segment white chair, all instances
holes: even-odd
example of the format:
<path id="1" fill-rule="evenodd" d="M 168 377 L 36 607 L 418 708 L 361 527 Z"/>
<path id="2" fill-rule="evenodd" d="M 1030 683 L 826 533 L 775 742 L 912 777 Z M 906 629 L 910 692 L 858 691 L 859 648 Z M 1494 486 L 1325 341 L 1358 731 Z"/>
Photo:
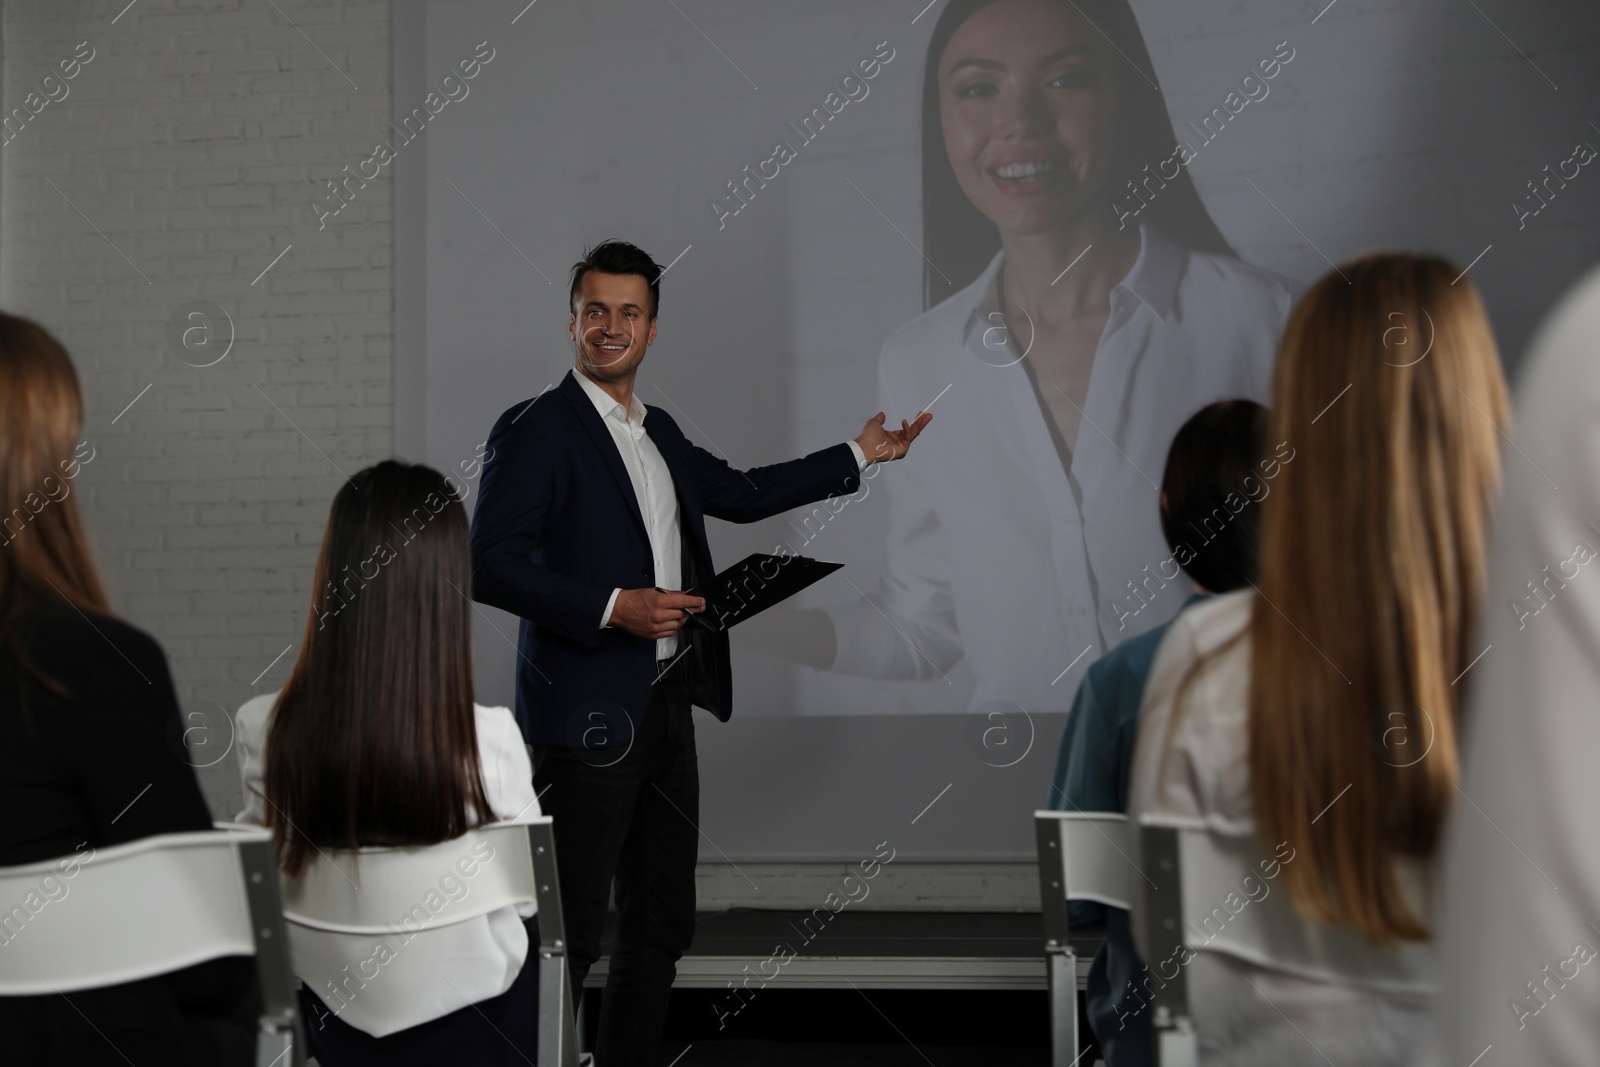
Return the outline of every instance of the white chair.
<path id="1" fill-rule="evenodd" d="M 219 830 L 158 835 L 57 860 L 0 869 L 0 901 L 11 907 L 0 920 L 0 997 L 65 993 L 146 979 L 224 956 L 254 955 L 264 1002 L 257 1040 L 257 1067 L 302 1065 L 304 1046 L 282 917 L 271 833 L 260 829 Z"/>
<path id="2" fill-rule="evenodd" d="M 1077 957 L 1069 942 L 1069 901 L 1089 901 L 1127 910 L 1134 868 L 1129 856 L 1127 817 L 1120 813 L 1090 813 L 1042 810 L 1035 812 L 1042 911 L 1046 937 L 1045 949 L 1049 986 L 1052 1041 L 1052 1067 L 1069 1067 L 1079 1059 L 1080 1039 L 1077 1004 Z"/>
<path id="3" fill-rule="evenodd" d="M 1393 950 L 1377 946 L 1347 924 L 1316 924 L 1300 917 L 1279 877 L 1288 858 L 1267 851 L 1254 834 L 1226 834 L 1197 819 L 1146 814 L 1140 820 L 1142 864 L 1152 883 L 1143 887 L 1143 935 L 1149 947 L 1158 1064 L 1162 1067 L 1195 1067 L 1198 1057 L 1185 962 L 1191 953 L 1214 952 L 1309 980 L 1396 994 L 1425 995 L 1436 991 L 1432 944 L 1408 942 Z"/>
<path id="4" fill-rule="evenodd" d="M 290 924 L 318 930 L 361 935 L 399 935 L 447 927 L 509 906 L 537 902 L 540 938 L 538 950 L 540 970 L 538 1060 L 541 1067 L 577 1067 L 591 1059 L 578 1053 L 551 820 L 547 815 L 531 822 L 488 824 L 441 844 L 406 848 L 364 848 L 356 852 L 338 851 L 318 855 L 301 878 L 284 880 L 284 914 Z M 440 908 L 424 913 L 426 924 L 404 925 L 395 918 L 409 914 L 437 887 L 441 871 L 449 871 L 462 856 L 471 854 L 481 842 L 493 849 L 494 861 L 480 864 L 471 878 L 471 891 L 454 902 L 432 893 Z M 305 974 L 297 968 L 296 973 L 315 990 L 321 976 Z"/>

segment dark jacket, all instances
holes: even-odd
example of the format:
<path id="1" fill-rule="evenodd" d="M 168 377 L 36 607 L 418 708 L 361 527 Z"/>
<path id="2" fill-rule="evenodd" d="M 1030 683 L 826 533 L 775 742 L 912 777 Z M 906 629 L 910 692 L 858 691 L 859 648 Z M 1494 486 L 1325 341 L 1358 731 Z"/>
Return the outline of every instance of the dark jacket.
<path id="1" fill-rule="evenodd" d="M 64 603 L 35 613 L 17 627 L 17 645 L 0 644 L 0 867 L 74 857 L 91 864 L 94 851 L 156 834 L 206 830 L 213 825 L 183 738 L 194 726 L 181 716 L 164 653 L 151 637 L 115 618 L 84 614 Z M 252 958 L 223 957 L 152 978 L 61 994 L 0 998 L 0 1032 L 6 1063 L 222 1067 L 252 1064 L 260 998 Z M 63 879 L 64 894 L 31 917 L 14 915 L 1 938 L 37 936 L 34 923 L 70 924 L 75 897 Z M 24 667 L 21 657 L 67 691 L 52 690 Z M 207 751 L 225 751 L 231 737 L 203 737 Z M 0 901 L 9 910 L 17 901 Z"/>
<path id="2" fill-rule="evenodd" d="M 624 743 L 642 720 L 656 676 L 655 641 L 601 626 L 601 616 L 613 590 L 657 586 L 651 547 L 633 486 L 608 428 L 571 371 L 555 389 L 505 411 L 491 431 L 472 532 L 475 599 L 521 617 L 515 715 L 530 743 L 590 748 Z M 691 589 L 714 573 L 705 530 L 705 515 L 745 524 L 821 499 L 854 491 L 860 483 L 854 451 L 843 443 L 796 460 L 741 471 L 687 440 L 672 418 L 660 408 L 647 408 L 644 429 L 666 462 L 676 489 L 683 544 L 683 588 Z M 679 631 L 683 660 L 672 673 L 692 683 L 693 702 L 726 721 L 733 710 L 728 633 L 687 626 Z"/>

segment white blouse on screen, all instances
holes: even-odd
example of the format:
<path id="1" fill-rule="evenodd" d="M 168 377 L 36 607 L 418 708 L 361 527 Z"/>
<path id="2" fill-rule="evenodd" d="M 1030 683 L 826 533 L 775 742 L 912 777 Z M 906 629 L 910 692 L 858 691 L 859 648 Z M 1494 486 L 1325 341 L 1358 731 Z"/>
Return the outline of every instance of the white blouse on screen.
<path id="1" fill-rule="evenodd" d="M 896 331 L 883 347 L 879 368 L 880 408 L 916 412 L 938 399 L 934 425 L 920 438 L 909 461 L 890 465 L 879 481 L 890 499 L 884 573 L 869 602 L 830 608 L 838 649 L 834 672 L 884 679 L 934 679 L 965 655 L 976 677 L 973 707 L 999 698 L 1031 711 L 1066 711 L 1084 666 L 1113 645 L 1170 619 L 1194 586 L 1180 574 L 1162 581 L 1158 573 L 1172 554 L 1159 525 L 1159 484 L 1171 440 L 1185 420 L 1208 402 L 1230 398 L 1267 399 L 1276 346 L 1293 297 L 1290 282 L 1239 260 L 1187 250 L 1145 225 L 1137 262 L 1110 294 L 1109 316 L 1097 347 L 1069 469 L 1064 465 L 1025 365 L 1026 333 L 1000 316 L 997 292 L 1004 252 L 967 288 Z M 1075 658 L 1078 673 L 1054 685 Z"/>
<path id="2" fill-rule="evenodd" d="M 412 1027 L 506 992 L 519 973 L 530 952 L 524 920 L 535 914 L 536 905 L 503 908 L 463 922 L 400 937 L 342 934 L 289 925 L 292 959 L 310 974 L 335 975 L 378 957 L 377 976 L 369 981 L 350 980 L 343 991 L 311 988 L 340 1020 L 377 1038 Z M 532 767 L 519 729 L 509 708 L 474 705 L 483 786 L 496 818 L 521 822 L 539 818 L 540 811 L 532 783 Z M 246 806 L 236 819 L 262 825 L 265 813 L 263 748 L 270 716 L 278 695 L 274 693 L 254 698 L 239 708 L 235 731 Z M 376 953 L 380 941 L 388 943 L 388 953 Z"/>

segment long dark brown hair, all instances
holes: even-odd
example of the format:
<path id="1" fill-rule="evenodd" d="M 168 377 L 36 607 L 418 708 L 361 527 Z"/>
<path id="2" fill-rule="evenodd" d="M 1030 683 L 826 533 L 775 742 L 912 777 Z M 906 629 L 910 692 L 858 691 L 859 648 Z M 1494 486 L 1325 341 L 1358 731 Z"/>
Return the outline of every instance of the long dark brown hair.
<path id="1" fill-rule="evenodd" d="M 938 63 L 954 34 L 972 15 L 997 0 L 951 0 L 935 25 L 924 65 L 921 139 L 925 309 L 938 304 L 977 278 L 1002 246 L 996 226 L 973 205 L 960 186 L 946 152 L 940 109 Z M 1126 0 L 1060 0 L 1105 36 L 1127 61 L 1115 56 L 1110 63 L 1121 107 L 1108 190 L 1121 178 L 1135 178 L 1142 168 L 1172 156 L 1178 141 L 1161 91 L 1150 84 L 1157 79 L 1136 17 Z M 1176 243 L 1193 250 L 1230 256 L 1234 253 L 1206 209 L 1185 166 L 1142 214 Z"/>
<path id="2" fill-rule="evenodd" d="M 295 668 L 275 704 L 264 752 L 267 825 L 275 830 L 279 864 L 291 877 L 303 873 L 314 848 L 428 844 L 451 839 L 492 818 L 482 781 L 475 726 L 470 625 L 471 570 L 466 512 L 437 470 L 387 460 L 356 474 L 335 496 L 319 557 L 310 614 Z"/>
<path id="3" fill-rule="evenodd" d="M 71 484 L 86 460 L 75 446 L 82 428 L 83 403 L 77 375 L 65 349 L 46 329 L 27 319 L 0 312 L 0 506 L 0 638 L 25 673 L 62 696 L 68 691 L 62 680 L 43 677 L 27 655 L 27 630 L 31 620 L 44 611 L 59 608 L 109 615 L 109 608 Z"/>

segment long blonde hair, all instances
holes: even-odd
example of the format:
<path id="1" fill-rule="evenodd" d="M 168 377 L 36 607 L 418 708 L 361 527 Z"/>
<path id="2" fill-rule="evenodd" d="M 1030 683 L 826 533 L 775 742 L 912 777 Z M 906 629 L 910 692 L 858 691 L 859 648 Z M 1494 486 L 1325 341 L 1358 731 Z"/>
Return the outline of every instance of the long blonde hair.
<path id="1" fill-rule="evenodd" d="M 1499 482 L 1499 437 L 1510 428 L 1507 392 L 1495 341 L 1479 296 L 1453 265 L 1432 255 L 1378 254 L 1357 259 L 1318 281 L 1292 311 L 1281 343 L 1273 383 L 1271 441 L 1287 441 L 1298 453 L 1263 506 L 1259 587 L 1250 624 L 1249 765 L 1256 822 L 1263 840 L 1293 842 L 1298 859 L 1285 867 L 1286 886 L 1300 913 L 1316 921 L 1346 921 L 1378 944 L 1431 936 L 1402 889 L 1397 861 L 1434 855 L 1458 780 L 1457 730 L 1463 686 L 1455 684 L 1478 650 L 1470 646 L 1484 595 L 1488 525 Z"/>

